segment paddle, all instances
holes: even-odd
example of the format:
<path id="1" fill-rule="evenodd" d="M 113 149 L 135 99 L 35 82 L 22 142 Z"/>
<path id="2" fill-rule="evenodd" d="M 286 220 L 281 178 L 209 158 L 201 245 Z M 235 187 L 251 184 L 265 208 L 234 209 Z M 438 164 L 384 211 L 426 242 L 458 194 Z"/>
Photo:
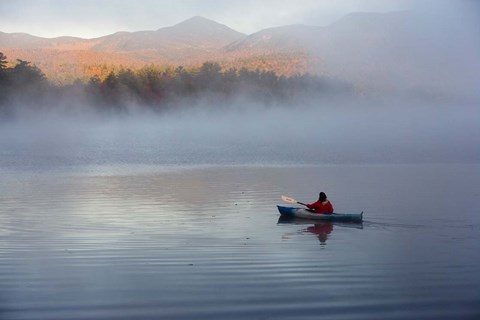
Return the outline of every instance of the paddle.
<path id="1" fill-rule="evenodd" d="M 302 205 L 307 206 L 307 205 L 292 198 L 288 197 L 282 195 L 281 197 L 283 201 L 290 203 L 296 203 Z"/>

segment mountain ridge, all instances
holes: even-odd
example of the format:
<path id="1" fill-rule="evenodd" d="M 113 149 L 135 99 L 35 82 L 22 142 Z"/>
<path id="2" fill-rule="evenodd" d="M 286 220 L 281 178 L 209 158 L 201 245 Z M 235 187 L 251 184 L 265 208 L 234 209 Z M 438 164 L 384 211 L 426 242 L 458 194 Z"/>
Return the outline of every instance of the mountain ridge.
<path id="1" fill-rule="evenodd" d="M 443 24 L 431 23 L 431 18 L 405 11 L 383 13 L 351 13 L 327 26 L 315 26 L 298 24 L 269 28 L 247 35 L 212 20 L 197 16 L 168 27 L 144 31 L 120 32 L 92 39 L 72 37 L 44 38 L 18 33 L 11 34 L 0 32 L 0 50 L 12 61 L 19 59 L 30 61 L 44 71 L 48 78 L 61 82 L 77 78 L 86 79 L 95 75 L 102 77 L 106 75 L 104 70 L 100 73 L 93 70 L 119 68 L 137 68 L 153 64 L 169 66 L 195 66 L 207 61 L 217 62 L 224 68 L 243 68 L 273 71 L 280 75 L 291 75 L 309 73 L 336 78 L 353 83 L 359 92 L 392 89 L 403 86 L 412 89 L 423 87 L 431 91 L 464 91 L 462 80 L 466 80 L 467 91 L 477 84 L 477 76 L 480 72 L 480 63 L 471 63 L 462 57 L 467 53 L 471 60 L 480 55 L 480 45 L 470 36 L 457 37 L 456 32 L 438 32 L 438 25 L 442 26 L 441 30 L 456 30 L 454 19 L 439 21 Z"/>

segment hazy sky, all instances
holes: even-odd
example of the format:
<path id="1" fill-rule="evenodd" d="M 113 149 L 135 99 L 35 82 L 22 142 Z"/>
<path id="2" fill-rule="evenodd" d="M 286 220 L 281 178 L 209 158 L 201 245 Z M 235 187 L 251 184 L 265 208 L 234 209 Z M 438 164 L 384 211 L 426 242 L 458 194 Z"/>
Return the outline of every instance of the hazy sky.
<path id="1" fill-rule="evenodd" d="M 471 3 L 475 0 L 345 0 L 339 1 L 329 0 L 169 0 L 51 0 L 0 0 L 0 32 L 23 32 L 45 37 L 68 35 L 89 38 L 106 35 L 118 31 L 154 30 L 175 24 L 191 17 L 199 15 L 227 25 L 238 31 L 251 34 L 264 28 L 292 24 L 327 25 L 351 12 L 363 11 L 382 12 L 413 9 L 434 10 L 440 8 L 448 8 L 450 4 Z"/>

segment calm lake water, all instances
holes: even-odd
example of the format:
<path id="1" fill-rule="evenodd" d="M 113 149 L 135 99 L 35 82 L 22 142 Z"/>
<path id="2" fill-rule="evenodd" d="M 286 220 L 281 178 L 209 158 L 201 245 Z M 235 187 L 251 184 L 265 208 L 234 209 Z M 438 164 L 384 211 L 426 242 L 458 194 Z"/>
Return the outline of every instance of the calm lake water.
<path id="1" fill-rule="evenodd" d="M 330 163 L 313 152 L 307 161 L 297 161 L 292 151 L 282 158 L 279 144 L 273 157 L 270 152 L 272 146 L 260 144 L 250 153 L 213 148 L 208 143 L 193 146 L 185 143 L 176 151 L 163 144 L 123 138 L 124 144 L 114 144 L 115 139 L 94 139 L 85 144 L 80 143 L 75 133 L 69 144 L 46 143 L 51 137 L 34 140 L 1 138 L 0 191 L 0 319 L 360 319 L 478 319 L 480 315 L 480 163 L 421 164 L 367 164 Z M 363 224 L 335 223 L 313 224 L 281 221 L 275 205 L 284 205 L 279 197 L 284 194 L 306 202 L 315 201 L 319 191 L 325 191 L 338 212 L 365 212 Z"/>

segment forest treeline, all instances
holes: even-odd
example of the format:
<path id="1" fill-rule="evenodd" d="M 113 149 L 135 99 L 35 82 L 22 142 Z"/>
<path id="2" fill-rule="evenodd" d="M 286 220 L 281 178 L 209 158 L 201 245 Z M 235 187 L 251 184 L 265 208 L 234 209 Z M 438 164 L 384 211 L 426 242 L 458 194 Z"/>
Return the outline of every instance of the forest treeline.
<path id="1" fill-rule="evenodd" d="M 139 106 L 159 110 L 177 105 L 179 101 L 194 103 L 200 99 L 220 104 L 234 98 L 244 97 L 265 105 L 286 104 L 298 97 L 336 95 L 350 95 L 354 91 L 350 85 L 330 79 L 306 74 L 288 77 L 280 76 L 270 71 L 250 70 L 243 68 L 239 70 L 232 68 L 224 71 L 219 64 L 214 62 L 206 62 L 197 68 L 146 66 L 138 70 L 124 69 L 110 72 L 105 78 L 93 77 L 86 82 L 78 80 L 68 85 L 55 85 L 49 81 L 41 70 L 27 61 L 17 60 L 14 66 L 10 68 L 5 54 L 0 53 L 0 105 L 2 115 L 14 113 L 15 108 L 47 108 L 75 106 L 89 107 L 102 111 L 120 111 L 132 106 Z"/>

